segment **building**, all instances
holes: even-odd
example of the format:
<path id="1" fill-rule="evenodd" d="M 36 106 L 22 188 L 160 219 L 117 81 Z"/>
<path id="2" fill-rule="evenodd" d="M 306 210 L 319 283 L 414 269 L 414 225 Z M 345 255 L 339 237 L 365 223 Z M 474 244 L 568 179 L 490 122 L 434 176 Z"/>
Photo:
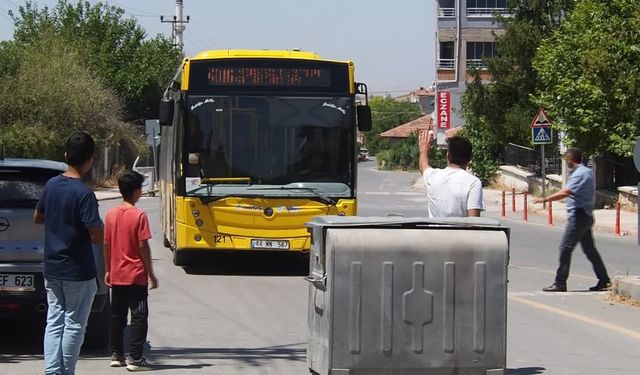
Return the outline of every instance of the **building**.
<path id="1" fill-rule="evenodd" d="M 402 101 L 407 101 L 413 103 L 418 103 L 422 112 L 425 113 L 431 113 L 434 111 L 435 93 L 435 88 L 431 87 L 430 88 L 420 87 L 420 88 L 409 93 L 395 98 L 395 100 Z"/>
<path id="2" fill-rule="evenodd" d="M 419 118 L 386 131 L 380 134 L 380 137 L 390 139 L 392 143 L 398 141 L 408 138 L 412 134 L 420 131 L 421 130 L 429 130 L 433 129 L 433 119 L 430 115 L 426 115 Z"/>
<path id="3" fill-rule="evenodd" d="M 473 78 L 470 73 L 470 68 L 474 67 L 480 70 L 484 68 L 482 58 L 494 56 L 496 52 L 495 43 L 495 36 L 504 33 L 497 21 L 495 15 L 509 15 L 509 10 L 507 6 L 508 0 L 436 0 L 437 4 L 436 63 L 437 72 L 436 77 L 436 125 L 440 127 L 440 121 L 447 122 L 451 129 L 464 125 L 461 113 L 461 99 L 466 87 L 466 83 Z M 482 81 L 491 81 L 491 74 L 481 72 Z"/>

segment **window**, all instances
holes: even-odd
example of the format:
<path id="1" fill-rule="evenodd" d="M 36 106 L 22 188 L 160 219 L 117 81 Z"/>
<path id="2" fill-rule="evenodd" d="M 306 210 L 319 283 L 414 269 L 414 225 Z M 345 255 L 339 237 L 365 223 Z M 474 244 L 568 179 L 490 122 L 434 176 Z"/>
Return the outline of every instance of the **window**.
<path id="1" fill-rule="evenodd" d="M 456 13 L 456 1 L 454 0 L 439 0 L 438 3 L 438 8 L 439 13 L 438 16 L 441 17 L 455 17 Z"/>
<path id="2" fill-rule="evenodd" d="M 492 57 L 497 55 L 496 49 L 495 42 L 467 42 L 467 67 L 474 67 L 477 69 L 482 69 L 487 68 L 482 61 L 483 58 L 488 57 Z"/>
<path id="3" fill-rule="evenodd" d="M 455 42 L 451 41 L 444 42 L 440 42 L 438 65 L 438 69 L 454 69 L 455 65 Z"/>
<path id="4" fill-rule="evenodd" d="M 508 0 L 467 0 L 467 15 L 475 15 L 490 16 L 495 13 L 502 14 L 509 14 L 508 5 Z"/>

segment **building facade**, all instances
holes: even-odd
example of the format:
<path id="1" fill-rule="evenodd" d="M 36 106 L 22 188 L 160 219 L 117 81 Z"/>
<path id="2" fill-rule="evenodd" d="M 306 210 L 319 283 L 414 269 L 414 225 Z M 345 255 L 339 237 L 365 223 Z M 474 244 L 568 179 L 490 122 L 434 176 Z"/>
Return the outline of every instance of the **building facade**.
<path id="1" fill-rule="evenodd" d="M 482 80 L 487 82 L 491 80 L 491 75 L 481 71 L 485 68 L 482 61 L 482 57 L 490 57 L 496 55 L 495 36 L 504 33 L 497 21 L 495 15 L 509 15 L 509 10 L 507 6 L 508 0 L 436 0 L 437 4 L 436 65 L 436 127 L 439 121 L 438 111 L 444 110 L 439 107 L 439 93 L 449 92 L 447 117 L 451 128 L 463 126 L 461 99 L 467 84 L 472 78 L 471 67 L 480 70 Z"/>

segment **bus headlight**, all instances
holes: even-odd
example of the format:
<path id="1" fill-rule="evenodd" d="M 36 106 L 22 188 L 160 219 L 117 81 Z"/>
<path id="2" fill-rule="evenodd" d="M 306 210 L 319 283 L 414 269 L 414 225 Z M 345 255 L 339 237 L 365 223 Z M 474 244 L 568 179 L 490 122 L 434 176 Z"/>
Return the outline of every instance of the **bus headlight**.
<path id="1" fill-rule="evenodd" d="M 344 216 L 347 214 L 343 211 L 340 211 L 338 214 L 338 216 Z"/>
<path id="2" fill-rule="evenodd" d="M 203 224 L 203 220 L 201 219 L 197 219 L 195 222 L 198 227 L 201 227 Z"/>
<path id="3" fill-rule="evenodd" d="M 200 242 L 202 240 L 202 236 L 200 234 L 196 234 L 195 236 L 194 234 L 194 239 L 196 242 Z"/>
<path id="4" fill-rule="evenodd" d="M 192 215 L 195 217 L 199 217 L 200 213 L 197 209 L 195 209 L 192 211 Z"/>

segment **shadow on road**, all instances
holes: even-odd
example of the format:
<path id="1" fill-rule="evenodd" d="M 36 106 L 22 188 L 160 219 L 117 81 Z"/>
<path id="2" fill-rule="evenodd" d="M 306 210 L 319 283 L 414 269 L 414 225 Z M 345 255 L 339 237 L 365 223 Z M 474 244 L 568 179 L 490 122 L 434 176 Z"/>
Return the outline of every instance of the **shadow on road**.
<path id="1" fill-rule="evenodd" d="M 151 357 L 157 362 L 161 362 L 163 358 L 174 360 L 197 361 L 218 360 L 239 362 L 245 365 L 254 366 L 263 366 L 275 360 L 280 360 L 298 362 L 304 362 L 306 359 L 306 348 L 291 347 L 305 345 L 305 343 L 297 343 L 289 345 L 275 346 L 256 348 L 182 348 L 160 347 L 151 349 Z M 163 369 L 163 365 L 153 366 L 156 368 Z M 165 365 L 170 368 L 173 365 Z"/>
<path id="2" fill-rule="evenodd" d="M 226 275 L 249 276 L 303 276 L 308 274 L 309 267 L 308 264 L 309 260 L 308 255 L 300 254 L 268 252 L 253 252 L 249 253 L 199 253 L 189 254 L 188 262 L 189 266 L 184 269 L 187 274 L 200 275 Z"/>
<path id="3" fill-rule="evenodd" d="M 506 374 L 509 375 L 530 375 L 543 374 L 546 369 L 547 368 L 539 367 L 522 367 L 524 368 L 511 369 L 507 369 Z"/>
<path id="4" fill-rule="evenodd" d="M 43 341 L 46 317 L 42 314 L 28 314 L 18 318 L 3 319 L 1 322 L 2 326 L 0 337 L 0 363 L 14 363 L 24 361 L 41 359 L 43 351 Z"/>

